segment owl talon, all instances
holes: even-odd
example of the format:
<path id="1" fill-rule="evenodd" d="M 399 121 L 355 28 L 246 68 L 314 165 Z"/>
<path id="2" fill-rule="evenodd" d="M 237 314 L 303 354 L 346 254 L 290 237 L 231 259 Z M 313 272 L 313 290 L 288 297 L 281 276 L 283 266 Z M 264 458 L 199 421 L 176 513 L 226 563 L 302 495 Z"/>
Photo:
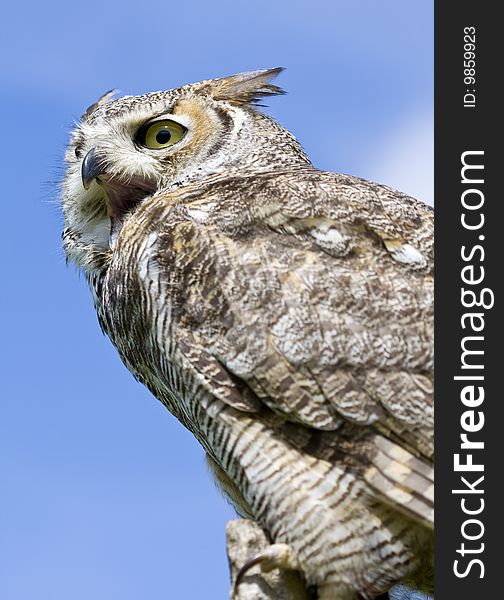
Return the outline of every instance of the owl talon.
<path id="1" fill-rule="evenodd" d="M 261 571 L 266 573 L 271 571 L 276 568 L 288 570 L 300 570 L 300 566 L 296 555 L 289 545 L 280 543 L 271 545 L 265 550 L 248 559 L 238 572 L 233 588 L 233 598 L 237 589 L 244 577 L 251 568 L 260 564 Z"/>

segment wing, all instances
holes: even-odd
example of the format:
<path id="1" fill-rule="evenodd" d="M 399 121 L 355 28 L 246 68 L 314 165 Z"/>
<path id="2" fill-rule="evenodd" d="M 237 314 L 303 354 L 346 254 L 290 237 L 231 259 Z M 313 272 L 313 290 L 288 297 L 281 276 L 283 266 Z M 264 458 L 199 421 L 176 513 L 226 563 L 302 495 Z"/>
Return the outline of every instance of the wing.
<path id="1" fill-rule="evenodd" d="M 376 460 L 366 476 L 370 484 L 396 503 L 398 492 L 389 490 L 392 482 L 417 502 L 431 484 L 432 472 L 423 463 L 433 455 L 433 328 L 433 216 L 431 208 L 391 189 L 354 178 L 306 169 L 297 169 L 283 172 L 214 180 L 207 185 L 154 198 L 156 205 L 166 205 L 162 222 L 158 222 L 158 267 L 168 288 L 176 342 L 207 388 L 238 409 L 254 411 L 261 402 L 289 420 L 320 431 L 336 431 L 345 421 L 376 431 Z"/>

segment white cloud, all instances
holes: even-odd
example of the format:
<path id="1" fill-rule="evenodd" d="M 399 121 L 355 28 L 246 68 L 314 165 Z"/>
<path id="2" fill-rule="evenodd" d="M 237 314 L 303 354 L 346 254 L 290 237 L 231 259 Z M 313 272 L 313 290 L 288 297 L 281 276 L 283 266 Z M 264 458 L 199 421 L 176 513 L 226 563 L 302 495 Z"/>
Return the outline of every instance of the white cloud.
<path id="1" fill-rule="evenodd" d="M 408 116 L 400 121 L 388 135 L 379 140 L 372 147 L 372 153 L 368 156 L 365 167 L 366 178 L 389 185 L 429 204 L 434 204 L 434 118 L 432 112 L 424 112 Z"/>

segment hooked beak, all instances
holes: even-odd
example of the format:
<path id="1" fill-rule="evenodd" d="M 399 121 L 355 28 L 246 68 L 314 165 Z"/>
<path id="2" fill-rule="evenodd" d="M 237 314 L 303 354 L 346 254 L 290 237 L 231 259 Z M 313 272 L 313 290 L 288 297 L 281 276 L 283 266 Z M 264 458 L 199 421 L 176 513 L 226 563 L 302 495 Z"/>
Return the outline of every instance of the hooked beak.
<path id="1" fill-rule="evenodd" d="M 97 152 L 95 148 L 92 148 L 86 155 L 82 163 L 81 174 L 83 186 L 85 190 L 89 189 L 93 181 L 100 175 L 104 174 L 106 166 L 104 160 Z"/>
<path id="2" fill-rule="evenodd" d="M 132 175 L 126 179 L 111 175 L 106 171 L 111 167 L 102 154 L 96 148 L 92 148 L 85 156 L 82 163 L 81 172 L 82 183 L 85 190 L 89 189 L 94 181 L 100 184 L 107 207 L 107 212 L 112 221 L 113 228 L 117 229 L 121 226 L 125 216 L 138 205 L 141 201 L 155 192 L 157 188 L 157 182 L 143 179 Z"/>

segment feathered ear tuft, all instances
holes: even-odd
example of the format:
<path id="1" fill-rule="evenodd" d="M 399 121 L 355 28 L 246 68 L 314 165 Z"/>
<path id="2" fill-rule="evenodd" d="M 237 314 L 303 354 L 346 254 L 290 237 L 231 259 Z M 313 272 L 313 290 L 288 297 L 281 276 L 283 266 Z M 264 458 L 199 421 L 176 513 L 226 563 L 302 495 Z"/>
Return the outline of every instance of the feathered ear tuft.
<path id="1" fill-rule="evenodd" d="M 83 121 L 87 120 L 90 115 L 98 108 L 110 101 L 117 92 L 118 90 L 112 89 L 101 96 L 95 103 L 88 107 L 79 120 Z"/>
<path id="2" fill-rule="evenodd" d="M 268 82 L 285 69 L 281 67 L 270 69 L 253 71 L 240 73 L 232 76 L 203 82 L 197 92 L 209 95 L 216 100 L 224 100 L 236 105 L 255 104 L 262 98 L 267 96 L 280 95 L 285 93 L 281 88 Z"/>

